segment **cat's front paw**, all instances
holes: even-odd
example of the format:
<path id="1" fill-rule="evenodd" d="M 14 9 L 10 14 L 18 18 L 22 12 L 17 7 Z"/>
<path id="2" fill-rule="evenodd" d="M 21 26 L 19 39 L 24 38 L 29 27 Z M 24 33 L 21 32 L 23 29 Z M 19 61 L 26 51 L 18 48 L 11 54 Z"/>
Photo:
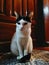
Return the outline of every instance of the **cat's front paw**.
<path id="1" fill-rule="evenodd" d="M 17 56 L 17 60 L 21 59 L 23 56 Z"/>
<path id="2" fill-rule="evenodd" d="M 24 49 L 24 56 L 26 56 L 28 54 L 26 49 L 25 51 Z"/>

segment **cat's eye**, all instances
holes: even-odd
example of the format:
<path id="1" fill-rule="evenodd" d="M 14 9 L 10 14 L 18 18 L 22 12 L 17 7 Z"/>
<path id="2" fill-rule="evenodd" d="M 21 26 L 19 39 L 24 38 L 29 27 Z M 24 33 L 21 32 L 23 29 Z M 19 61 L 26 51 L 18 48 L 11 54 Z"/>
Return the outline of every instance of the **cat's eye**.
<path id="1" fill-rule="evenodd" d="M 22 24 L 25 25 L 27 25 L 27 23 Z"/>
<path id="2" fill-rule="evenodd" d="M 18 23 L 19 25 L 21 24 L 19 23 Z"/>

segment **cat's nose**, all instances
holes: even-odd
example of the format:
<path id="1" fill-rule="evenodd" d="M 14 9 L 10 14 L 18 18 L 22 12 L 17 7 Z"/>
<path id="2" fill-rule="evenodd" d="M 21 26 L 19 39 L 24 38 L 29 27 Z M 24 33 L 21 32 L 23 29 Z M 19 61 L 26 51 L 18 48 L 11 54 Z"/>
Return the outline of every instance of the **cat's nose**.
<path id="1" fill-rule="evenodd" d="M 22 25 L 21 32 L 24 28 Z"/>
<path id="2" fill-rule="evenodd" d="M 22 25 L 18 28 L 22 29 L 23 27 L 23 25 Z"/>

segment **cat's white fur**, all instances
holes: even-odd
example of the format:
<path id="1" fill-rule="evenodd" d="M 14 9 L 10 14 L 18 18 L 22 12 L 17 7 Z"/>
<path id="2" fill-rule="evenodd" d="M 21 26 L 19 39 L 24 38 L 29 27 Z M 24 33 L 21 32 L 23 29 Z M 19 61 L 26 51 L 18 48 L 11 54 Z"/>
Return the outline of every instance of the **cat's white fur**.
<path id="1" fill-rule="evenodd" d="M 31 53 L 33 49 L 33 45 L 31 35 L 31 23 L 28 22 L 23 20 L 22 18 L 19 22 L 21 24 L 16 23 L 16 32 L 15 32 L 11 42 L 11 51 L 16 55 L 20 55 L 16 58 L 19 59 L 28 54 L 29 53 Z M 25 23 L 28 23 L 26 25 L 22 25 Z"/>

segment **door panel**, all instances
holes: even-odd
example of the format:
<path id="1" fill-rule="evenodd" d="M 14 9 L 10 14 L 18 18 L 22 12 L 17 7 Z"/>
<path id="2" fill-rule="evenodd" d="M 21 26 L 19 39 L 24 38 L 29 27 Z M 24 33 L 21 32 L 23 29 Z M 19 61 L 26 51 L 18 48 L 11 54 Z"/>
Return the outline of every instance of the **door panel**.
<path id="1" fill-rule="evenodd" d="M 10 47 L 11 41 L 13 34 L 15 33 L 15 28 L 16 28 L 16 25 L 15 24 L 16 24 L 16 17 L 15 18 L 14 11 L 16 11 L 18 14 L 26 16 L 26 11 L 29 12 L 33 11 L 34 12 L 34 0 L 0 0 L 0 48 L 2 53 L 3 52 L 2 50 L 3 50 L 3 47 L 5 47 L 6 46 L 6 50 L 3 51 L 9 50 L 9 49 L 7 49 L 7 46 L 8 46 L 8 48 Z M 8 45 L 7 45 L 8 42 Z M 10 41 L 10 42 L 9 41 Z M 2 49 L 1 48 L 2 48 Z"/>
<path id="2" fill-rule="evenodd" d="M 45 34 L 46 42 L 49 43 L 49 0 L 44 0 L 44 9 L 43 7 L 44 11 L 45 21 Z"/>

